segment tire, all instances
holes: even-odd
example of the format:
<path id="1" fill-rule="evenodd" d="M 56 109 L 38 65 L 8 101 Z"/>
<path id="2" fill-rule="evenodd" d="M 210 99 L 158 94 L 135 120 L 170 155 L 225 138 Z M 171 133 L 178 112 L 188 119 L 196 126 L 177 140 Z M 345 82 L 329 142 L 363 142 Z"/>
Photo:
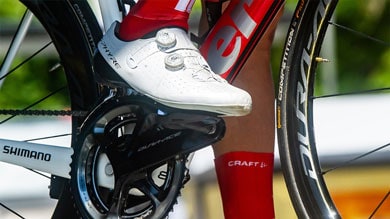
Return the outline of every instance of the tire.
<path id="1" fill-rule="evenodd" d="M 317 22 L 317 18 L 323 20 L 329 19 L 332 14 L 332 9 L 325 14 L 316 18 L 318 5 L 324 4 L 320 1 L 307 1 L 302 9 L 297 9 L 295 13 L 300 12 L 300 16 L 293 19 L 288 30 L 288 40 L 285 45 L 283 60 L 281 64 L 279 87 L 277 99 L 277 132 L 281 163 L 289 193 L 296 212 L 299 218 L 326 218 L 330 215 L 337 215 L 337 211 L 333 206 L 330 196 L 323 181 L 317 155 L 314 146 L 308 142 L 304 142 L 313 153 L 308 154 L 301 151 L 300 146 L 301 145 L 296 132 L 303 131 L 305 135 L 311 136 L 314 134 L 312 128 L 312 112 L 311 103 L 309 97 L 313 94 L 312 86 L 314 78 L 312 76 L 316 63 L 313 59 L 319 52 L 322 38 L 326 30 L 326 26 L 321 25 L 315 30 L 306 27 L 313 27 L 313 22 L 322 23 L 321 21 Z M 296 96 L 301 91 L 297 89 L 303 89 L 304 95 L 301 97 L 305 99 L 303 105 L 296 103 Z M 303 110 L 305 118 L 302 122 L 296 115 L 297 110 Z M 301 72 L 301 60 L 305 60 L 305 68 L 310 70 Z M 308 39 L 314 31 L 318 31 L 320 33 L 310 41 Z M 302 164 L 301 160 L 303 159 L 309 163 Z M 307 177 L 306 173 L 310 173 L 311 177 Z M 327 7 L 334 6 L 334 2 Z M 308 52 L 305 48 L 309 48 Z M 314 55 L 307 55 L 314 53 Z"/>
<path id="2" fill-rule="evenodd" d="M 285 44 L 281 64 L 276 110 L 277 116 L 277 132 L 281 163 L 291 201 L 299 218 L 341 218 L 341 214 L 336 205 L 329 184 L 324 175 L 330 167 L 325 164 L 326 158 L 321 156 L 319 142 L 317 138 L 319 131 L 318 125 L 315 121 L 318 117 L 316 105 L 319 98 L 316 89 L 320 86 L 318 77 L 320 72 L 319 67 L 324 59 L 319 59 L 321 50 L 328 27 L 338 2 L 334 0 L 321 0 L 317 1 L 300 1 L 287 31 L 288 36 Z M 356 160 L 348 158 L 346 162 L 349 166 Z M 344 133 L 336 133 L 337 136 L 343 137 Z M 350 91 L 355 95 L 361 92 Z M 329 97 L 333 95 L 325 95 L 322 97 Z M 334 164 L 336 170 L 339 164 Z"/>

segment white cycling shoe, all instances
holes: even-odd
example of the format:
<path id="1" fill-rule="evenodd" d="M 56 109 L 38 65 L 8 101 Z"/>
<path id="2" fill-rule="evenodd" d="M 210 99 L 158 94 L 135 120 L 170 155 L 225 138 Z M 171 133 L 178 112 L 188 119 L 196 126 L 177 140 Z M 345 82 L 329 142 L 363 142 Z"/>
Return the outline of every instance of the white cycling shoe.
<path id="1" fill-rule="evenodd" d="M 240 116 L 248 114 L 251 110 L 251 96 L 245 91 L 231 85 L 225 80 L 218 75 L 212 72 L 208 64 L 200 54 L 198 50 L 192 43 L 184 30 L 177 28 L 168 28 L 159 30 L 155 36 L 147 39 L 140 39 L 128 42 L 122 41 L 115 35 L 115 29 L 117 24 L 114 23 L 107 32 L 99 43 L 98 48 L 102 56 L 124 81 L 137 91 L 145 95 L 162 104 L 175 108 L 207 111 L 229 116 Z"/>

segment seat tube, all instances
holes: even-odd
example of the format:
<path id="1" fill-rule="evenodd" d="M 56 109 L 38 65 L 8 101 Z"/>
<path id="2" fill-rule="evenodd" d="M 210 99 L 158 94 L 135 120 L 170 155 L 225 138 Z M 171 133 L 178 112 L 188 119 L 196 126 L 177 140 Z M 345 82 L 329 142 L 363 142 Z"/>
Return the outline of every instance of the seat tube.
<path id="1" fill-rule="evenodd" d="M 252 50 L 253 48 L 264 33 L 281 7 L 284 3 L 284 0 L 231 0 L 231 1 L 219 20 L 211 30 L 205 40 L 200 49 L 203 56 L 206 58 L 214 72 L 221 75 L 229 81 L 233 80 Z"/>
<path id="2" fill-rule="evenodd" d="M 113 22 L 117 21 L 121 22 L 122 20 L 122 14 L 120 10 L 116 1 L 100 0 L 99 0 L 99 4 L 103 21 L 104 26 L 104 30 L 107 31 L 110 27 Z"/>

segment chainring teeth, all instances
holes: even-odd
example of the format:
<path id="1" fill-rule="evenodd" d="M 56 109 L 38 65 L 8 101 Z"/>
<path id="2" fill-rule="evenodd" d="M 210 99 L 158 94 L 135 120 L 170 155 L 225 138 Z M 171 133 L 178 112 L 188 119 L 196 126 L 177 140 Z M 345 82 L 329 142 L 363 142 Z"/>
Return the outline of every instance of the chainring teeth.
<path id="1" fill-rule="evenodd" d="M 115 101 L 115 107 L 102 107 L 98 110 L 94 110 L 93 114 L 88 116 L 89 120 L 83 124 L 79 137 L 86 136 L 83 143 L 80 148 L 75 150 L 74 160 L 79 162 L 72 165 L 72 174 L 73 186 L 77 187 L 77 192 L 81 196 L 77 203 L 79 208 L 83 208 L 83 215 L 95 217 L 98 211 L 102 215 L 107 214 L 112 204 L 113 191 L 99 186 L 96 174 L 97 159 L 98 153 L 106 153 L 108 147 L 113 147 L 112 142 L 120 142 L 127 138 L 130 141 L 135 132 L 139 130 L 138 126 L 143 125 L 144 117 L 145 113 L 155 110 L 148 106 L 142 110 L 137 106 L 133 106 L 127 101 L 123 102 Z M 125 218 L 144 218 L 152 214 L 158 213 L 158 218 L 165 218 L 172 209 L 177 200 L 184 181 L 185 172 L 188 172 L 185 163 L 186 160 L 179 157 L 175 157 L 165 162 L 142 170 L 145 174 L 146 178 L 140 183 L 145 183 L 147 188 L 146 192 L 141 189 L 136 183 L 130 185 L 128 188 L 130 192 L 126 197 L 128 199 L 120 209 L 124 209 L 118 215 Z M 155 205 L 150 195 L 158 198 L 160 206 Z M 85 199 L 91 200 L 91 204 L 86 204 L 81 201 Z M 109 142 L 100 141 L 103 139 L 109 139 Z M 126 152 L 133 150 L 130 148 L 126 148 Z M 157 208 L 164 208 L 161 210 L 156 211 Z M 120 176 L 115 176 L 116 181 Z M 81 170 L 84 174 L 78 174 Z M 137 206 L 141 206 L 138 210 Z M 147 190 L 154 190 L 153 192 Z"/>

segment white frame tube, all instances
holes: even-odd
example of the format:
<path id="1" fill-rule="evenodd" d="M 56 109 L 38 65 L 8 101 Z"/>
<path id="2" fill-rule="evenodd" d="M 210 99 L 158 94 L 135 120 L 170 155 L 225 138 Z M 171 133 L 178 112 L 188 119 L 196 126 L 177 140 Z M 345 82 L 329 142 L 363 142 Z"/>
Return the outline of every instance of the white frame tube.
<path id="1" fill-rule="evenodd" d="M 106 31 L 108 30 L 113 22 L 117 21 L 121 22 L 122 20 L 122 14 L 119 9 L 119 7 L 117 3 L 117 1 L 107 0 L 99 0 L 99 5 L 103 21 L 104 29 Z"/>
<path id="2" fill-rule="evenodd" d="M 48 145 L 2 139 L 0 139 L 0 161 L 44 172 L 49 173 L 53 175 L 59 176 L 70 179 L 70 172 L 71 168 L 70 165 L 72 161 L 71 157 L 73 153 L 73 148 Z"/>

